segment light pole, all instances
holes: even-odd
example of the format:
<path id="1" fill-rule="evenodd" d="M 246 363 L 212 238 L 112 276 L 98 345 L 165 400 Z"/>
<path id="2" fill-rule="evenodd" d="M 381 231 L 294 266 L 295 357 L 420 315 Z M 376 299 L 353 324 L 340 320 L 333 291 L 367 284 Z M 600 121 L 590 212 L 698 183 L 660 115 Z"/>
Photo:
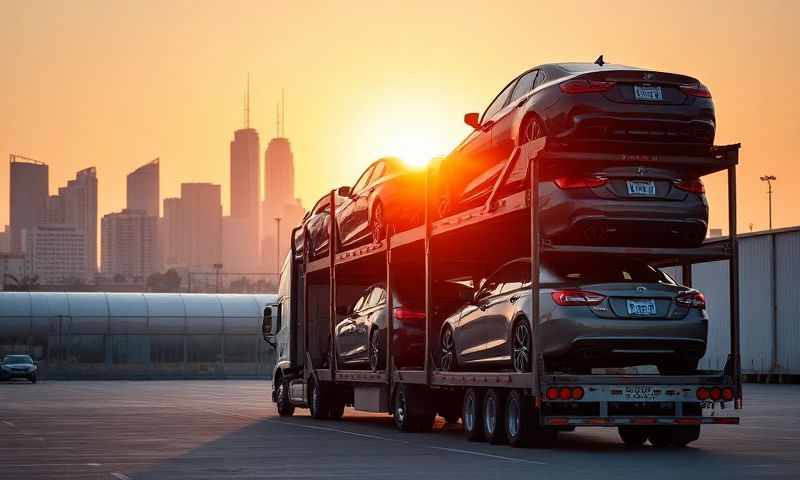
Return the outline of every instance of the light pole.
<path id="1" fill-rule="evenodd" d="M 275 217 L 274 219 L 276 223 L 276 237 L 275 235 L 276 241 L 276 273 L 280 274 L 281 267 L 280 256 L 280 225 L 281 217 Z"/>
<path id="2" fill-rule="evenodd" d="M 768 184 L 769 209 L 769 229 L 772 230 L 772 187 L 771 182 L 776 180 L 776 177 L 773 175 L 765 175 L 760 177 L 760 181 L 766 181 Z"/>

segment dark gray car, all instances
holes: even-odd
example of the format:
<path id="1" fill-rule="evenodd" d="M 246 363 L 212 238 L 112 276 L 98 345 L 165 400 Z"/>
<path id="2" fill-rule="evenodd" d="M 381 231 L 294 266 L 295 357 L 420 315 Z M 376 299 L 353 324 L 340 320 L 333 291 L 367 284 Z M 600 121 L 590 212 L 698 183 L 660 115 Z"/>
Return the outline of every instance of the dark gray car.
<path id="1" fill-rule="evenodd" d="M 33 383 L 37 382 L 37 372 L 38 368 L 36 364 L 28 354 L 13 354 L 11 355 L 6 355 L 0 365 L 0 379 L 6 380 L 16 378 L 23 378 L 27 379 Z"/>
<path id="2" fill-rule="evenodd" d="M 446 320 L 440 334 L 440 368 L 448 370 L 512 369 L 523 373 L 531 370 L 531 345 L 534 340 L 544 357 L 547 369 L 580 373 L 596 368 L 620 367 L 655 364 L 664 375 L 695 371 L 699 359 L 705 354 L 708 323 L 703 295 L 697 291 L 677 284 L 668 276 L 644 262 L 624 257 L 612 258 L 572 257 L 543 258 L 541 274 L 541 317 L 535 325 L 531 325 L 530 260 L 520 259 L 507 263 L 487 278 L 475 294 L 473 302 Z"/>

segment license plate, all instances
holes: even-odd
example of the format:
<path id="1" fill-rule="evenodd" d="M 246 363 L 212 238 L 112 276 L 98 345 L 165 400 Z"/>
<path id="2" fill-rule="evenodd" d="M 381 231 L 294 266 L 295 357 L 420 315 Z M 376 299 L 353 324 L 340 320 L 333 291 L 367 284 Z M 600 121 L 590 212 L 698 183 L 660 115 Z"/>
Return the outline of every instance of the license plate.
<path id="1" fill-rule="evenodd" d="M 651 299 L 652 300 L 627 300 L 627 310 L 629 315 L 642 316 L 649 316 L 656 315 L 656 308 L 655 301 Z"/>
<path id="2" fill-rule="evenodd" d="M 653 181 L 627 181 L 627 190 L 629 195 L 636 196 L 645 196 L 652 197 L 656 195 L 656 190 L 655 185 Z"/>
<path id="3" fill-rule="evenodd" d="M 636 100 L 653 101 L 663 101 L 663 97 L 662 90 L 660 86 L 644 86 L 634 85 L 634 94 Z"/>
<path id="4" fill-rule="evenodd" d="M 654 400 L 656 397 L 655 386 L 651 385 L 629 385 L 624 387 L 623 394 L 624 400 L 639 401 Z"/>

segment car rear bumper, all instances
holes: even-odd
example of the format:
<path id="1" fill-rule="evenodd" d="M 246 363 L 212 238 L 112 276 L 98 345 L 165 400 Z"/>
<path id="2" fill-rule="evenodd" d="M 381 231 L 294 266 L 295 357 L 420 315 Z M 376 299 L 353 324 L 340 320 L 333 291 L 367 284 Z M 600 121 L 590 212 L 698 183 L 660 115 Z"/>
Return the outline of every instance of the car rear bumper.
<path id="1" fill-rule="evenodd" d="M 575 366 L 589 366 L 598 368 L 631 366 L 676 360 L 691 361 L 699 360 L 705 353 L 707 334 L 707 319 L 689 320 L 649 320 L 588 318 L 586 319 L 558 319 L 548 320 L 540 324 L 538 336 L 543 354 L 547 359 Z"/>
<path id="2" fill-rule="evenodd" d="M 567 192 L 558 190 L 553 187 L 551 200 L 543 202 L 546 206 L 542 211 L 543 235 L 560 243 L 579 244 L 635 246 L 658 246 L 663 245 L 692 247 L 700 245 L 706 236 L 708 215 L 706 206 L 701 201 L 642 201 L 625 199 L 575 198 Z"/>

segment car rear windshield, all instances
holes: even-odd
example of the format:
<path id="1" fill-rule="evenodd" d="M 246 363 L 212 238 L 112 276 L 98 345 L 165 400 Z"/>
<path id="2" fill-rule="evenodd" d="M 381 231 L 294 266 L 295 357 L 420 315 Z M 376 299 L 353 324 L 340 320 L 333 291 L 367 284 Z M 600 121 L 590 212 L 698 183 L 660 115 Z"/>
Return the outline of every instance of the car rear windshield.
<path id="1" fill-rule="evenodd" d="M 4 363 L 9 364 L 28 364 L 32 363 L 31 357 L 27 355 L 10 355 L 5 357 Z"/>
<path id="2" fill-rule="evenodd" d="M 675 283 L 670 277 L 659 270 L 643 262 L 624 258 L 601 259 L 593 258 L 576 257 L 547 261 L 543 262 L 541 282 L 598 283 L 611 283 L 624 282 L 673 284 Z"/>

